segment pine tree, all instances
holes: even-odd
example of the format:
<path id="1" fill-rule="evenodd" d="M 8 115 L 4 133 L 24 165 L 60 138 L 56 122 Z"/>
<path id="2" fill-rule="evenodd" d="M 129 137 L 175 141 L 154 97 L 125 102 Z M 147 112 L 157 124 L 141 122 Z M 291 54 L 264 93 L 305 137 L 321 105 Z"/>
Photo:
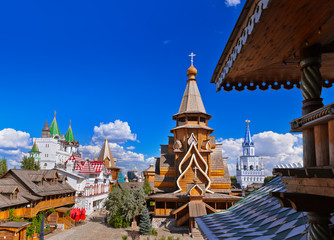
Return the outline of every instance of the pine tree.
<path id="1" fill-rule="evenodd" d="M 149 214 L 148 213 L 148 209 L 145 207 L 140 220 L 139 226 L 140 228 L 139 232 L 144 235 L 150 235 L 152 230 L 152 226 Z"/>
<path id="2" fill-rule="evenodd" d="M 7 171 L 7 161 L 5 157 L 3 157 L 0 161 L 0 177 L 4 175 Z"/>
<path id="3" fill-rule="evenodd" d="M 39 170 L 40 168 L 39 160 L 38 163 L 37 161 L 36 163 L 34 157 L 30 157 L 24 156 L 21 162 L 21 169 L 32 170 Z"/>

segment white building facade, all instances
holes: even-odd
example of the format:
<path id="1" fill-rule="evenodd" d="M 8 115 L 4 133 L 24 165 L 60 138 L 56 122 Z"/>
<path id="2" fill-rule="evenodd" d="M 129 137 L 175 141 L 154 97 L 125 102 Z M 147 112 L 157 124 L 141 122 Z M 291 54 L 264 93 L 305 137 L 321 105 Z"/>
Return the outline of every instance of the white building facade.
<path id="1" fill-rule="evenodd" d="M 101 210 L 104 206 L 105 201 L 107 198 L 109 193 L 110 187 L 113 182 L 111 174 L 104 165 L 104 162 L 100 161 L 83 161 L 80 157 L 72 156 L 65 164 L 65 169 L 61 168 L 56 168 L 59 174 L 67 176 L 68 182 L 76 191 L 76 200 L 75 207 L 80 208 L 85 208 L 86 212 L 86 215 L 90 215 L 95 211 Z"/>
<path id="2" fill-rule="evenodd" d="M 250 133 L 249 125 L 249 121 L 246 119 L 247 124 L 245 137 L 242 145 L 243 151 L 243 155 L 237 160 L 236 169 L 236 177 L 238 182 L 242 188 L 246 188 L 249 185 L 253 183 L 263 183 L 265 178 L 264 171 L 263 160 L 260 161 L 258 156 L 255 155 L 255 146 Z"/>

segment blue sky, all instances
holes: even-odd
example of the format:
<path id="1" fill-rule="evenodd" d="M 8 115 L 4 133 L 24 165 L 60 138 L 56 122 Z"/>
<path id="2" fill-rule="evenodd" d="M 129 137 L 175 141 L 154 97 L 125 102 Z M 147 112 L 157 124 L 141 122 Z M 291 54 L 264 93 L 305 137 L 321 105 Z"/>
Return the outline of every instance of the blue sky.
<path id="1" fill-rule="evenodd" d="M 289 130 L 289 121 L 300 116 L 302 96 L 299 90 L 227 92 L 216 93 L 214 84 L 209 83 L 214 69 L 243 6 L 244 1 L 232 0 L 180 1 L 2 1 L 0 5 L 0 19 L 1 23 L 0 44 L 1 113 L 0 130 L 9 128 L 29 134 L 30 140 L 18 146 L 2 144 L 0 134 L 0 156 L 21 147 L 23 153 L 31 143 L 31 138 L 40 136 L 43 125 L 46 119 L 51 123 L 53 116 L 53 110 L 57 110 L 57 119 L 61 133 L 65 134 L 70 118 L 76 139 L 84 146 L 100 143 L 95 140 L 104 132 L 99 128 L 101 123 L 125 127 L 127 135 L 120 142 L 114 139 L 114 143 L 137 154 L 146 159 L 159 155 L 160 144 L 166 144 L 170 129 L 176 125 L 171 116 L 177 113 L 186 84 L 186 71 L 190 64 L 189 53 L 195 52 L 194 66 L 198 69 L 198 84 L 207 113 L 214 115 L 208 124 L 215 129 L 216 138 L 229 139 L 238 139 L 244 137 L 245 127 L 245 119 L 251 119 L 251 132 L 255 134 L 270 131 L 279 134 L 286 134 Z M 323 94 L 325 105 L 333 90 L 324 90 Z M 15 158 L 13 153 L 7 158 Z"/>

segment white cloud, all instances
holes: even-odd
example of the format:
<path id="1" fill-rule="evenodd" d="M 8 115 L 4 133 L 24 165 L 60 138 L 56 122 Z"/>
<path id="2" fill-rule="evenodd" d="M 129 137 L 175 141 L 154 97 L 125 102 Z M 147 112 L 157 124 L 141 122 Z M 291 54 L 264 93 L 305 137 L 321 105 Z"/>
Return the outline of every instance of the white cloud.
<path id="1" fill-rule="evenodd" d="M 25 132 L 15 130 L 15 129 L 10 128 L 6 128 L 0 131 L 0 148 L 10 149 L 23 148 L 27 149 L 30 148 L 31 142 L 30 134 Z"/>
<path id="2" fill-rule="evenodd" d="M 255 144 L 255 152 L 257 156 L 263 157 L 264 166 L 266 175 L 272 175 L 272 170 L 277 164 L 288 163 L 302 162 L 302 134 L 295 134 L 293 135 L 289 133 L 283 134 L 276 133 L 271 131 L 267 131 L 253 135 L 253 140 Z M 231 139 L 219 139 L 217 140 L 223 143 L 223 156 L 228 157 L 228 161 L 229 169 L 231 175 L 235 175 L 235 168 L 236 160 L 242 153 L 242 146 L 243 138 L 237 139 L 229 138 Z"/>
<path id="3" fill-rule="evenodd" d="M 19 166 L 22 164 L 18 161 L 12 160 L 9 160 L 9 163 L 10 165 L 16 167 L 14 166 Z"/>
<path id="4" fill-rule="evenodd" d="M 100 126 L 95 126 L 94 129 L 94 134 L 92 138 L 92 142 L 95 143 L 103 143 L 104 140 L 107 136 L 107 139 L 111 142 L 120 143 L 124 143 L 129 140 L 134 141 L 138 141 L 137 139 L 137 135 L 131 132 L 130 126 L 129 126 L 128 122 L 124 122 L 120 120 L 115 120 L 115 122 L 110 122 L 105 124 L 100 122 Z"/>
<path id="5" fill-rule="evenodd" d="M 233 6 L 237 6 L 236 5 L 240 4 L 240 0 L 225 0 L 225 3 L 227 7 Z"/>
<path id="6" fill-rule="evenodd" d="M 125 148 L 128 150 L 134 150 L 136 148 L 134 146 L 130 146 Z"/>
<path id="7" fill-rule="evenodd" d="M 149 164 L 155 164 L 156 158 L 154 157 L 149 157 L 151 158 L 147 158 L 145 162 Z"/>
<path id="8" fill-rule="evenodd" d="M 0 157 L 5 157 L 7 160 L 8 169 L 12 168 L 15 166 L 19 166 L 21 160 L 26 153 L 23 152 L 25 152 L 32 147 L 32 139 L 30 138 L 30 134 L 26 132 L 20 131 L 10 128 L 5 128 L 0 131 Z"/>

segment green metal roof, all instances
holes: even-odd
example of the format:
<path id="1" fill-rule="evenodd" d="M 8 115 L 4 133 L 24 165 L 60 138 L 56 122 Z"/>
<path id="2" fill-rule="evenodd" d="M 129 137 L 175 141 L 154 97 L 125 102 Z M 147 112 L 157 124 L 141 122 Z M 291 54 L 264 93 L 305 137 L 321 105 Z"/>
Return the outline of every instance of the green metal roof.
<path id="1" fill-rule="evenodd" d="M 71 122 L 70 120 L 70 124 L 65 136 L 65 139 L 69 142 L 75 141 L 75 140 L 71 126 Z"/>
<path id="2" fill-rule="evenodd" d="M 31 150 L 31 151 L 28 152 L 30 153 L 40 153 L 39 149 L 36 143 L 36 141 L 35 141 Z"/>
<path id="3" fill-rule="evenodd" d="M 57 135 L 60 136 L 60 133 L 56 119 L 56 111 L 54 117 L 54 118 L 50 127 L 50 133 L 52 137 L 57 136 Z"/>

